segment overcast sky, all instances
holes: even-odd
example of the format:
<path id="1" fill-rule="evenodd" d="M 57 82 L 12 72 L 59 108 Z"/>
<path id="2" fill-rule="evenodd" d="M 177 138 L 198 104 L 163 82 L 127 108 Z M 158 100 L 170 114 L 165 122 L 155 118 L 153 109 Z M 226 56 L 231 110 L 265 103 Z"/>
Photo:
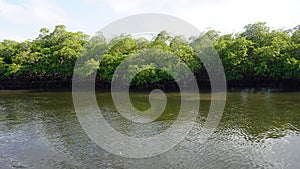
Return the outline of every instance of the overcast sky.
<path id="1" fill-rule="evenodd" d="M 66 25 L 68 30 L 75 31 L 82 31 L 88 34 L 92 35 L 106 25 L 120 18 L 134 14 L 145 13 L 159 13 L 172 15 L 185 20 L 197 27 L 201 32 L 211 28 L 218 30 L 224 33 L 229 33 L 242 31 L 245 25 L 259 21 L 265 21 L 271 28 L 292 28 L 300 24 L 300 0 L 0 0 L 0 40 L 6 39 L 23 40 L 36 38 L 41 27 L 47 27 L 52 30 L 55 25 L 62 24 Z"/>

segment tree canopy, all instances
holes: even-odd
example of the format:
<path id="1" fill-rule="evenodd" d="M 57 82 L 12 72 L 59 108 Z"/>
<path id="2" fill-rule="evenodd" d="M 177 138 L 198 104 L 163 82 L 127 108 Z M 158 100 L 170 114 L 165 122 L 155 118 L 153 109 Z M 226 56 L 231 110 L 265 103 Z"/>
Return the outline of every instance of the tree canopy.
<path id="1" fill-rule="evenodd" d="M 208 50 L 205 46 L 204 37 L 209 38 L 212 44 L 220 57 L 223 64 L 227 80 L 258 79 L 283 80 L 286 79 L 300 79 L 300 25 L 294 28 L 286 30 L 274 30 L 267 26 L 265 22 L 259 22 L 246 25 L 243 32 L 235 34 L 223 34 L 214 30 L 210 30 L 188 40 L 180 36 L 172 36 L 164 31 L 161 32 L 151 40 L 144 38 L 135 38 L 129 35 L 120 35 L 108 40 L 100 33 L 93 37 L 90 37 L 82 32 L 73 32 L 67 31 L 65 25 L 58 25 L 52 32 L 47 28 L 42 28 L 39 35 L 36 39 L 19 42 L 11 40 L 3 40 L 0 44 L 0 79 L 26 78 L 38 79 L 49 78 L 56 78 L 67 79 L 72 77 L 75 63 L 79 57 L 90 56 L 82 60 L 83 67 L 79 70 L 75 70 L 83 76 L 87 76 L 97 69 L 99 78 L 104 81 L 110 82 L 117 67 L 124 59 L 129 58 L 150 49 L 156 49 L 161 51 L 161 55 L 168 57 L 166 53 L 178 56 L 195 73 L 204 73 L 205 69 L 197 56 L 203 51 Z M 134 83 L 139 85 L 164 82 L 174 80 L 162 70 L 155 70 L 151 64 L 147 65 L 140 65 L 137 61 L 135 65 L 131 65 L 141 72 L 134 79 Z M 165 65 L 171 69 L 173 65 Z M 98 61 L 102 57 L 101 63 Z"/>

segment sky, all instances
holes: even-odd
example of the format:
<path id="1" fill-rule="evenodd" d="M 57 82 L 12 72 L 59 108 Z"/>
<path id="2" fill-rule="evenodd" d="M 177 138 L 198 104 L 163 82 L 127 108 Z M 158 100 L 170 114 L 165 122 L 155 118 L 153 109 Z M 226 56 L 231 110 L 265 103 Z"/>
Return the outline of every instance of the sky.
<path id="1" fill-rule="evenodd" d="M 234 33 L 241 32 L 246 24 L 253 23 L 260 21 L 267 22 L 267 25 L 274 29 L 284 29 L 293 28 L 300 24 L 300 0 L 203 0 L 0 0 L 0 42 L 4 39 L 10 39 L 20 41 L 37 38 L 40 28 L 46 27 L 52 30 L 57 25 L 63 24 L 67 26 L 67 30 L 72 31 L 80 31 L 92 35 L 108 24 L 124 17 L 135 14 L 148 13 L 158 13 L 171 15 L 187 21 L 197 27 L 201 32 L 212 28 L 223 33 Z"/>

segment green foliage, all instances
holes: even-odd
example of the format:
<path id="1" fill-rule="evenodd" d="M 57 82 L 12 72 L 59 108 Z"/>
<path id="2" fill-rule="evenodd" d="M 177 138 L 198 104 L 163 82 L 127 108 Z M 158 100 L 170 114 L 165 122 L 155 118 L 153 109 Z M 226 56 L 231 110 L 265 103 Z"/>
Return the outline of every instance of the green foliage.
<path id="1" fill-rule="evenodd" d="M 228 80 L 238 80 L 242 79 L 247 75 L 251 73 L 251 67 L 253 66 L 253 62 L 248 56 L 248 52 L 249 48 L 251 48 L 253 43 L 245 38 L 243 37 L 234 37 L 231 35 L 224 35 L 219 38 L 217 43 L 215 45 L 222 60 L 222 61 Z"/>
<path id="2" fill-rule="evenodd" d="M 6 72 L 6 63 L 2 60 L 4 59 L 0 57 L 0 80 L 2 76 L 3 78 L 4 76 L 4 75 Z"/>
<path id="3" fill-rule="evenodd" d="M 134 38 L 129 35 L 121 35 L 108 40 L 99 32 L 91 38 L 87 35 L 81 32 L 71 32 L 67 31 L 65 26 L 61 25 L 56 26 L 52 32 L 47 28 L 42 28 L 38 37 L 31 41 L 18 42 L 11 40 L 3 40 L 0 44 L 0 73 L 1 79 L 21 77 L 42 78 L 46 77 L 59 78 L 70 78 L 73 74 L 74 65 L 76 61 L 81 66 L 74 71 L 80 76 L 87 77 L 96 71 L 101 80 L 109 82 L 113 79 L 113 75 L 119 65 L 125 60 L 132 63 L 126 67 L 120 67 L 124 71 L 133 71 L 130 73 L 137 73 L 133 79 L 132 84 L 136 85 L 153 84 L 178 80 L 190 75 L 184 71 L 174 72 L 173 78 L 167 72 L 179 67 L 185 63 L 194 73 L 202 73 L 206 71 L 198 56 L 207 61 L 215 62 L 210 55 L 217 54 L 220 56 L 228 80 L 255 79 L 272 79 L 276 80 L 291 79 L 300 79 L 300 26 L 287 30 L 272 30 L 263 22 L 253 23 L 246 25 L 243 32 L 236 34 L 228 34 L 222 35 L 218 32 L 214 30 L 210 30 L 188 40 L 183 37 L 179 36 L 174 37 L 164 31 L 160 32 L 153 40 L 148 40 L 144 38 Z M 154 67 L 161 66 L 157 63 L 164 63 L 164 69 L 159 70 Z M 176 56 L 179 58 L 178 62 L 172 62 L 172 56 Z M 139 56 L 144 56 L 147 51 L 149 56 L 141 60 Z M 124 82 L 130 77 L 124 77 Z M 213 53 L 215 48 L 218 53 Z M 214 49 L 210 46 L 214 45 Z"/>
<path id="4" fill-rule="evenodd" d="M 201 63 L 198 58 L 196 53 L 192 47 L 186 42 L 184 41 L 182 37 L 178 36 L 176 37 L 174 37 L 170 42 L 170 46 L 172 50 L 172 53 L 180 58 L 188 65 L 191 70 L 195 72 L 200 70 L 201 68 Z"/>
<path id="5" fill-rule="evenodd" d="M 130 83 L 130 82 L 135 85 L 152 84 L 172 81 L 174 80 L 179 81 L 183 78 L 188 76 L 190 74 L 187 70 L 184 61 L 179 60 L 177 56 L 170 52 L 159 49 L 151 48 L 153 49 L 147 49 L 131 55 L 127 57 L 127 60 L 123 61 L 122 65 L 120 66 L 118 71 L 131 76 L 124 76 L 123 81 Z M 130 81 L 131 78 L 134 81 Z"/>
<path id="6" fill-rule="evenodd" d="M 76 74 L 82 77 L 86 77 L 90 75 L 96 71 L 97 69 L 98 71 L 99 65 L 99 61 L 95 60 L 93 58 L 88 60 L 84 62 L 83 61 L 83 65 L 77 67 L 77 69 L 75 69 Z"/>
<path id="7" fill-rule="evenodd" d="M 258 23 L 250 24 L 249 24 L 244 27 L 245 31 L 241 33 L 241 36 L 246 38 L 246 39 L 251 41 L 253 42 L 255 47 L 261 47 L 265 45 L 267 45 L 268 41 L 268 36 L 270 29 L 271 28 L 267 27 L 266 22 L 256 22 Z"/>

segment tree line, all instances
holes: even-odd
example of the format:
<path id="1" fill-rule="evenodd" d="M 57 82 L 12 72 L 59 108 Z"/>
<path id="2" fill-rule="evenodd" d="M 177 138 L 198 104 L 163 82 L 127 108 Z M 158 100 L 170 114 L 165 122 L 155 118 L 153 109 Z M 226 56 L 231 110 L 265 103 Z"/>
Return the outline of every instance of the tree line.
<path id="1" fill-rule="evenodd" d="M 280 30 L 271 29 L 264 21 L 245 25 L 243 32 L 232 34 L 223 34 L 214 30 L 210 30 L 202 33 L 198 36 L 188 38 L 180 36 L 172 36 L 164 31 L 161 32 L 151 40 L 142 37 L 136 38 L 129 35 L 120 35 L 108 40 L 100 32 L 95 36 L 91 37 L 83 32 L 73 32 L 67 31 L 65 25 L 58 25 L 52 32 L 46 28 L 41 29 L 39 35 L 36 39 L 19 42 L 11 40 L 3 40 L 0 44 L 0 79 L 13 79 L 20 80 L 25 79 L 50 81 L 54 79 L 69 80 L 72 78 L 74 66 L 76 61 L 79 57 L 90 56 L 82 60 L 82 67 L 77 72 L 83 76 L 87 76 L 96 69 L 99 80 L 109 83 L 112 80 L 113 74 L 119 64 L 125 59 L 134 59 L 133 55 L 140 54 L 146 50 L 151 50 L 156 55 L 162 55 L 167 58 L 170 55 L 175 55 L 185 62 L 192 71 L 196 74 L 201 75 L 205 78 L 205 68 L 197 56 L 206 53 L 202 51 L 209 50 L 205 39 L 209 38 L 210 42 L 220 57 L 223 64 L 227 80 L 257 80 L 261 79 L 276 80 L 281 80 L 300 79 L 300 25 L 292 29 Z M 137 85 L 152 84 L 171 81 L 175 80 L 162 70 L 156 70 L 153 65 L 149 64 L 140 65 L 137 61 L 135 65 L 131 65 L 133 69 L 139 72 L 132 82 Z M 166 69 L 172 69 L 177 66 L 170 62 Z M 103 57 L 100 64 L 99 57 Z"/>

